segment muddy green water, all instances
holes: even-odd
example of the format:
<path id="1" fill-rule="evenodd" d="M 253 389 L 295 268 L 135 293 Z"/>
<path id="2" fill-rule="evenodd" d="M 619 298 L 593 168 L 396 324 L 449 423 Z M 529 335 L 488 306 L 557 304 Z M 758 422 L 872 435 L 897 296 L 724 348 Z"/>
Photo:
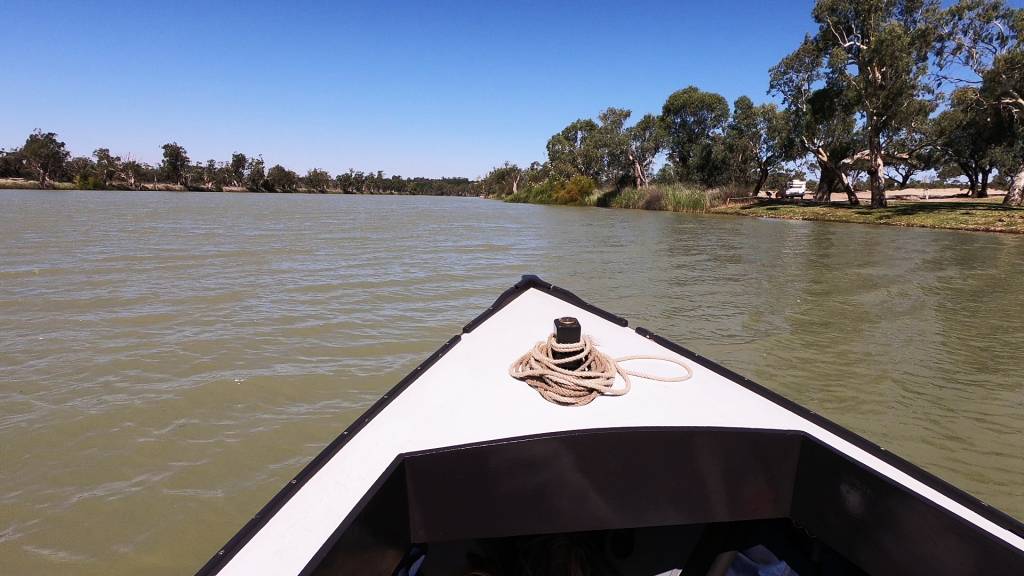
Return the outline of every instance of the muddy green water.
<path id="1" fill-rule="evenodd" d="M 610 210 L 510 205 L 478 199 L 283 195 L 0 191 L 0 573 L 101 575 L 192 573 L 340 430 L 524 273 L 535 273 L 713 358 L 866 436 L 1021 519 L 1024 514 L 1024 239 L 1018 236 Z"/>

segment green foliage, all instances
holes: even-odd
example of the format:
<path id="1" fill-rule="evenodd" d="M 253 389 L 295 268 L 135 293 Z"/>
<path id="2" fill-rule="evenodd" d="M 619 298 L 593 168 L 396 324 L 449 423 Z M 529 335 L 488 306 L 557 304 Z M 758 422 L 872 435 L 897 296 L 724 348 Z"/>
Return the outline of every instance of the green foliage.
<path id="1" fill-rule="evenodd" d="M 661 117 L 665 128 L 670 159 L 678 175 L 687 180 L 709 184 L 721 175 L 722 165 L 720 156 L 716 151 L 729 117 L 729 106 L 725 98 L 718 94 L 701 90 L 693 85 L 670 94 L 663 107 Z"/>
<path id="2" fill-rule="evenodd" d="M 64 142 L 57 140 L 56 134 L 51 132 L 44 133 L 39 129 L 30 134 L 21 150 L 20 155 L 38 179 L 40 187 L 45 188 L 49 186 L 51 178 L 62 170 L 70 154 L 66 149 Z"/>
<path id="3" fill-rule="evenodd" d="M 582 205 L 593 193 L 598 188 L 593 179 L 583 176 L 574 176 L 569 181 L 556 184 L 553 190 L 553 199 L 555 204 L 574 205 Z"/>
<path id="4" fill-rule="evenodd" d="M 577 120 L 550 138 L 547 144 L 548 166 L 552 177 L 562 181 L 567 181 L 576 176 L 584 176 L 600 184 L 617 182 L 622 176 L 633 173 L 632 152 L 644 155 L 638 159 L 649 165 L 660 146 L 660 132 L 650 124 L 652 120 L 642 120 L 642 127 L 635 132 L 625 127 L 631 113 L 628 109 L 608 108 L 599 113 L 597 121 L 586 119 Z"/>
<path id="5" fill-rule="evenodd" d="M 100 187 L 105 188 L 111 183 L 118 173 L 120 169 L 122 161 L 120 157 L 112 155 L 108 148 L 98 148 L 92 153 L 95 160 L 95 166 L 96 174 Z"/>
<path id="6" fill-rule="evenodd" d="M 702 213 L 725 202 L 730 195 L 717 189 L 707 190 L 684 184 L 675 183 L 664 185 L 654 185 L 643 188 L 627 188 L 622 190 L 611 200 L 610 205 L 616 208 L 658 210 L 692 213 Z"/>
<path id="7" fill-rule="evenodd" d="M 331 178 L 328 172 L 324 170 L 314 168 L 309 170 L 303 180 L 306 188 L 312 191 L 323 193 L 327 191 L 331 183 Z"/>
<path id="8" fill-rule="evenodd" d="M 1011 177 L 1004 203 L 1011 206 L 1024 206 L 1024 83 L 1024 8 L 1009 8 L 1003 0 L 962 0 L 945 11 L 942 22 L 940 40 L 937 44 L 936 58 L 943 71 L 938 82 L 950 81 L 959 86 L 969 85 L 978 89 L 970 93 L 973 107 L 986 109 L 986 115 L 996 117 L 1006 128 L 991 154 L 1000 171 Z"/>
<path id="9" fill-rule="evenodd" d="M 501 166 L 493 169 L 486 175 L 477 182 L 476 188 L 479 195 L 487 197 L 502 198 L 511 195 L 518 190 L 520 183 L 523 179 L 524 171 L 517 165 L 506 162 Z"/>
<path id="10" fill-rule="evenodd" d="M 266 179 L 265 168 L 265 163 L 262 157 L 257 157 L 248 159 L 247 172 L 245 179 L 245 185 L 247 189 L 252 192 L 266 191 L 265 184 Z"/>
<path id="11" fill-rule="evenodd" d="M 77 183 L 80 182 L 86 187 L 82 189 L 102 189 L 103 185 L 102 180 L 98 173 L 97 167 L 90 158 L 82 156 L 77 157 L 73 157 L 64 164 L 62 176 L 66 179 Z"/>
<path id="12" fill-rule="evenodd" d="M 46 133 L 36 130 L 27 139 L 24 147 L 10 150 L 0 149 L 0 178 L 38 178 L 40 188 L 55 186 L 65 189 L 152 188 L 168 190 L 183 186 L 188 189 L 222 191 L 227 187 L 243 186 L 250 191 L 274 192 L 325 192 L 334 188 L 347 193 L 443 195 L 465 196 L 475 193 L 474 183 L 466 178 L 405 178 L 395 175 L 386 177 L 383 171 L 365 173 L 352 170 L 333 179 L 325 170 L 312 169 L 301 179 L 292 171 L 279 165 L 268 175 L 263 157 L 234 152 L 229 162 L 210 160 L 192 163 L 184 147 L 174 142 L 162 145 L 163 159 L 158 167 L 115 155 L 107 148 L 97 148 L 93 153 L 94 160 L 85 156 L 72 158 L 55 133 Z M 523 182 L 544 180 L 550 172 L 547 167 L 534 163 L 524 173 Z"/>
<path id="13" fill-rule="evenodd" d="M 246 170 L 249 165 L 249 160 L 245 154 L 237 152 L 233 153 L 228 168 L 232 186 L 242 186 L 246 178 Z"/>
<path id="14" fill-rule="evenodd" d="M 647 185 L 651 177 L 651 169 L 655 158 L 663 149 L 666 143 L 666 133 L 663 122 L 654 115 L 646 114 L 633 126 L 627 130 L 628 148 L 627 156 L 632 168 L 635 185 L 642 186 Z"/>
<path id="15" fill-rule="evenodd" d="M 631 187 L 622 190 L 611 199 L 610 206 L 615 208 L 638 209 L 642 208 L 646 200 L 648 192 L 647 189 L 640 189 Z"/>
<path id="16" fill-rule="evenodd" d="M 749 187 L 753 185 L 752 194 L 756 195 L 764 185 L 772 171 L 778 168 L 787 157 L 791 157 L 795 144 L 789 121 L 785 113 L 779 111 L 774 104 L 763 104 L 756 107 L 746 95 L 736 99 L 732 118 L 725 132 L 724 144 L 727 161 L 726 173 L 728 181 L 736 185 Z"/>
<path id="17" fill-rule="evenodd" d="M 528 186 L 517 193 L 505 197 L 506 202 L 544 204 L 581 205 L 591 205 L 596 201 L 597 184 L 592 179 L 585 176 L 577 175 L 565 181 L 550 179 Z"/>
<path id="18" fill-rule="evenodd" d="M 166 181 L 181 185 L 187 185 L 188 181 L 187 176 L 190 163 L 190 160 L 184 147 L 174 142 L 162 145 L 163 155 L 163 160 L 160 167 L 161 174 Z"/>
<path id="19" fill-rule="evenodd" d="M 298 187 L 298 177 L 296 173 L 283 167 L 277 163 L 267 172 L 267 176 L 265 184 L 268 191 L 281 192 L 295 192 Z"/>
<path id="20" fill-rule="evenodd" d="M 967 179 L 973 195 L 984 195 L 985 191 L 982 181 L 994 169 L 999 145 L 1007 140 L 1012 129 L 1008 121 L 1000 115 L 992 113 L 987 106 L 979 105 L 977 91 L 971 87 L 954 91 L 951 100 L 951 106 L 933 121 L 931 136 L 939 151 L 940 164 L 956 166 Z"/>
<path id="21" fill-rule="evenodd" d="M 583 175 L 595 178 L 599 177 L 603 163 L 595 138 L 598 127 L 597 123 L 588 119 L 581 119 L 573 122 L 549 139 L 546 146 L 550 165 L 553 173 L 557 178 L 565 180 L 578 175 Z"/>
<path id="22" fill-rule="evenodd" d="M 20 149 L 15 148 L 11 150 L 0 149 L 0 178 L 21 178 L 24 174 L 24 162 Z"/>

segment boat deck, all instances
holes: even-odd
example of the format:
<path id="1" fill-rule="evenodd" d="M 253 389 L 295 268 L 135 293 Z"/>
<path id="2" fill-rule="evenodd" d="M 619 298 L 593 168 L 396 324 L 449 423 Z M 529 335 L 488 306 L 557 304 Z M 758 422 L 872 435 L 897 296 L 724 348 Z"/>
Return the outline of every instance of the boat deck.
<path id="1" fill-rule="evenodd" d="M 248 575 L 260 573 L 295 574 L 302 572 L 399 455 L 441 448 L 577 430 L 674 427 L 785 430 L 802 432 L 975 525 L 1014 548 L 1024 551 L 1024 538 L 890 462 L 863 442 L 859 445 L 807 417 L 740 382 L 663 346 L 658 339 L 620 324 L 601 311 L 533 286 L 509 296 L 453 343 L 428 368 L 418 368 L 405 388 L 388 394 L 374 410 L 339 439 L 338 446 L 327 451 L 289 497 L 279 499 L 269 518 L 261 518 L 249 528 L 248 540 L 237 538 L 221 567 L 220 575 Z M 513 361 L 550 333 L 554 317 L 575 316 L 600 349 L 614 357 L 629 355 L 671 355 L 689 364 L 694 376 L 685 382 L 657 382 L 635 377 L 631 392 L 621 397 L 600 397 L 584 407 L 563 407 L 547 402 L 529 386 L 508 376 L 508 368 Z M 678 367 L 665 363 L 638 360 L 629 367 L 668 375 L 677 373 Z"/>

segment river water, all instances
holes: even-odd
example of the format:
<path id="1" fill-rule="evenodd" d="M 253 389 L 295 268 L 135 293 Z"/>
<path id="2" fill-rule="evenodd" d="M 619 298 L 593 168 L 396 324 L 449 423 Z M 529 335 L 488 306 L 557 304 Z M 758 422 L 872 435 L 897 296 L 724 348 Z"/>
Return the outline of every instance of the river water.
<path id="1" fill-rule="evenodd" d="M 298 470 L 362 411 L 524 273 L 533 273 L 735 369 L 891 449 L 1020 519 L 1024 512 L 1024 236 L 599 209 L 512 205 L 472 198 L 391 197 L 177 193 L 0 191 L 0 573 L 12 575 L 50 573 L 95 575 L 192 573 Z"/>

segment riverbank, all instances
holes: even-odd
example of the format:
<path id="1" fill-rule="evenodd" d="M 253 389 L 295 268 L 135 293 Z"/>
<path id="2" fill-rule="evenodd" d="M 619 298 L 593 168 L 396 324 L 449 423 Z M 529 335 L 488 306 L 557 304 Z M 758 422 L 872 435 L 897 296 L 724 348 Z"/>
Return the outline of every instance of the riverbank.
<path id="1" fill-rule="evenodd" d="M 762 199 L 748 204 L 732 203 L 710 209 L 709 213 L 797 220 L 808 220 L 913 227 L 1024 234 L 1024 209 L 1004 206 L 997 199 L 965 201 L 919 201 L 891 200 L 886 208 L 871 209 L 865 206 L 851 206 L 847 204 L 818 205 L 812 204 L 800 204 L 790 201 Z"/>
<path id="2" fill-rule="evenodd" d="M 160 183 L 142 183 L 133 188 L 113 185 L 108 189 L 112 190 L 135 191 L 188 191 L 189 189 L 184 186 L 174 184 Z M 35 190 L 42 189 L 38 181 L 19 178 L 0 178 L 0 189 Z M 81 189 L 73 182 L 52 182 L 49 189 L 54 190 L 74 190 Z M 223 191 L 245 191 L 245 188 L 237 188 L 225 187 Z M 204 189 L 198 191 L 207 191 Z"/>
<path id="3" fill-rule="evenodd" d="M 887 193 L 889 207 L 878 209 L 869 208 L 870 198 L 869 193 L 857 193 L 862 205 L 850 206 L 845 196 L 833 195 L 832 204 L 820 204 L 804 199 L 776 199 L 743 197 L 734 192 L 719 190 L 701 190 L 680 185 L 654 186 L 643 189 L 626 189 L 614 195 L 597 192 L 578 204 L 619 208 L 733 215 L 751 217 L 805 220 L 1006 233 L 1024 233 L 1024 208 L 1006 206 L 1001 203 L 1003 195 L 995 190 L 989 198 L 980 199 L 965 197 L 962 190 L 955 188 L 894 190 Z"/>

